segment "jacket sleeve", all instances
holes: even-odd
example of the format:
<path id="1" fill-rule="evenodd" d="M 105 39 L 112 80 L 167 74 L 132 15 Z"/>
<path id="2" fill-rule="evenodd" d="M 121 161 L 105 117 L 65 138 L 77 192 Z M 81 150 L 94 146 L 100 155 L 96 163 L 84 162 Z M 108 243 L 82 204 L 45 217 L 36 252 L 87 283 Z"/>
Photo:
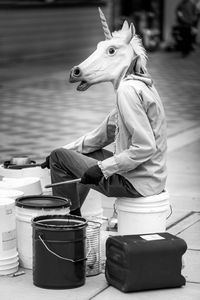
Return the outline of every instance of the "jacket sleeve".
<path id="1" fill-rule="evenodd" d="M 110 113 L 100 125 L 95 129 L 79 138 L 75 141 L 71 143 L 64 146 L 62 148 L 74 150 L 81 153 L 89 153 L 100 149 L 108 145 L 114 141 L 115 131 L 115 124 L 114 120 L 116 112 L 116 108 L 110 112 Z"/>
<path id="2" fill-rule="evenodd" d="M 110 176 L 115 173 L 123 174 L 137 168 L 137 166 L 149 160 L 156 150 L 156 144 L 153 132 L 147 115 L 142 105 L 140 97 L 135 90 L 133 86 L 127 85 L 126 84 L 126 88 L 120 87 L 117 93 L 117 98 L 119 113 L 122 122 L 122 126 L 126 127 L 129 133 L 130 145 L 128 149 L 124 149 L 122 152 L 102 161 L 100 164 L 100 166 L 106 178 Z"/>

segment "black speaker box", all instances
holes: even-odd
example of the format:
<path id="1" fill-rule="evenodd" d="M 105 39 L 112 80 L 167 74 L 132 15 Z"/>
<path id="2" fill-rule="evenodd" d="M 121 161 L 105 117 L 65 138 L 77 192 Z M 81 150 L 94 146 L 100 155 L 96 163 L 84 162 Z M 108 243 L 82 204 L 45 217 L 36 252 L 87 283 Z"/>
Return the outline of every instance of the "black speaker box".
<path id="1" fill-rule="evenodd" d="M 129 292 L 153 289 L 169 288 L 180 287 L 185 284 L 185 278 L 181 275 L 182 265 L 182 256 L 185 252 L 187 248 L 186 242 L 182 239 L 166 232 L 164 233 L 117 236 L 108 237 L 106 244 L 106 264 L 105 275 L 109 284 L 124 292 Z"/>

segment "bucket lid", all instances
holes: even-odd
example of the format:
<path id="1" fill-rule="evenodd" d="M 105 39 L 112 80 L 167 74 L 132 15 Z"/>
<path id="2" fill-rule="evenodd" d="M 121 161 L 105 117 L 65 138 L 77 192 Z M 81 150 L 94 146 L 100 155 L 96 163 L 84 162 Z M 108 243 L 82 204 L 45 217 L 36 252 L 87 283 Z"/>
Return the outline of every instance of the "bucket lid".
<path id="1" fill-rule="evenodd" d="M 19 207 L 25 208 L 40 209 L 47 208 L 51 209 L 52 208 L 56 208 L 69 207 L 71 203 L 69 199 L 61 197 L 56 196 L 38 195 L 29 195 L 31 196 L 26 196 L 17 198 L 15 202 L 16 206 Z"/>

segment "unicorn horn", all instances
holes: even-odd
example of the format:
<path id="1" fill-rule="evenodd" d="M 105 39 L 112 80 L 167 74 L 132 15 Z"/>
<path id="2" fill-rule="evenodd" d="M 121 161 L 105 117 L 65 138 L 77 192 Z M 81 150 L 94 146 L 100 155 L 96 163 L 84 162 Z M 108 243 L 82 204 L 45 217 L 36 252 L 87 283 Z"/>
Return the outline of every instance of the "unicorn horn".
<path id="1" fill-rule="evenodd" d="M 99 12 L 101 21 L 105 37 L 107 38 L 105 39 L 109 39 L 108 40 L 112 38 L 112 36 L 109 29 L 105 16 L 100 8 L 100 7 L 98 8 Z"/>

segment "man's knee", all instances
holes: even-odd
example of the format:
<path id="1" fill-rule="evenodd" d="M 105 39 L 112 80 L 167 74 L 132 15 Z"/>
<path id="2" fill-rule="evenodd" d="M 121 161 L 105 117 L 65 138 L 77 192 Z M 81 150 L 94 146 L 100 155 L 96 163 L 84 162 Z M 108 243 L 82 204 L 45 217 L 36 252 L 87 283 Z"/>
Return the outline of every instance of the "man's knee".
<path id="1" fill-rule="evenodd" d="M 62 163 L 64 161 L 70 161 L 73 157 L 74 151 L 69 149 L 62 148 L 58 148 L 58 149 L 53 150 L 50 155 L 50 164 L 55 163 Z"/>
<path id="2" fill-rule="evenodd" d="M 69 150 L 63 148 L 59 148 L 54 150 L 53 150 L 50 155 L 50 163 L 55 162 L 59 162 L 61 158 L 62 159 L 65 155 L 66 157 L 67 153 Z"/>
<path id="3" fill-rule="evenodd" d="M 58 148 L 58 149 L 53 150 L 50 155 L 51 160 L 57 160 L 60 155 L 61 154 L 63 149 L 62 148 Z"/>

